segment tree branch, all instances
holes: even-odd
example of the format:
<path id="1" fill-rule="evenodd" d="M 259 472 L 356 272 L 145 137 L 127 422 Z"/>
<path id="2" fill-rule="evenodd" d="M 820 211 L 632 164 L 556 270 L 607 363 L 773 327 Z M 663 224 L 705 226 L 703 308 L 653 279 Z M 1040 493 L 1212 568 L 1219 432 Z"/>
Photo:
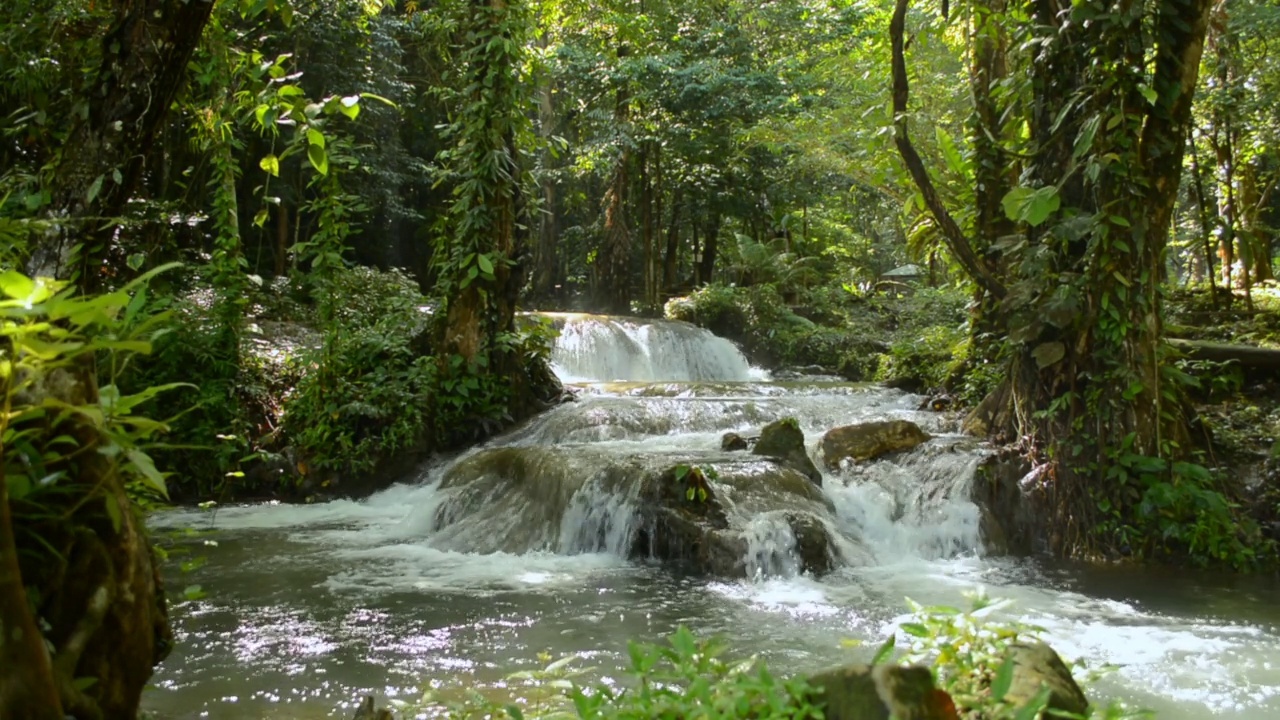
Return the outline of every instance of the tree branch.
<path id="1" fill-rule="evenodd" d="M 904 52 L 904 29 L 908 0 L 897 0 L 890 27 L 892 50 L 892 81 L 895 142 L 903 161 L 920 191 L 926 204 L 938 225 L 949 249 L 973 280 L 998 300 L 1006 297 L 1006 289 L 977 255 L 961 229 L 943 204 L 921 159 L 911 142 L 908 132 L 907 106 L 909 97 L 909 87 Z"/>

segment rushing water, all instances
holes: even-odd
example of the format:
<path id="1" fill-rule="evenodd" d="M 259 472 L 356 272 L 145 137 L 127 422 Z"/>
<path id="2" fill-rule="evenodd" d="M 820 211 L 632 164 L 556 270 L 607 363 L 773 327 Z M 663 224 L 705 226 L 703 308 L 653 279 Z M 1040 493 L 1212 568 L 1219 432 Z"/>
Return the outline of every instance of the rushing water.
<path id="1" fill-rule="evenodd" d="M 447 697 L 468 688 L 504 697 L 520 693 L 503 678 L 538 665 L 536 655 L 580 653 L 596 678 L 619 679 L 628 638 L 656 640 L 683 624 L 702 634 L 723 634 L 743 653 L 759 653 L 780 670 L 800 672 L 865 658 L 868 650 L 842 648 L 841 639 L 881 640 L 905 611 L 904 599 L 963 606 L 966 593 L 979 589 L 1013 602 L 1004 614 L 1043 626 L 1060 652 L 1091 664 L 1120 666 L 1089 692 L 1156 709 L 1162 718 L 1280 718 L 1280 587 L 1274 582 L 1151 570 L 1085 568 L 981 556 L 977 508 L 967 500 L 968 483 L 983 451 L 975 442 L 952 434 L 948 418 L 915 410 L 921 399 L 897 391 L 830 381 L 774 382 L 751 368 L 730 343 L 684 324 L 555 315 L 563 332 L 553 358 L 562 377 L 584 383 L 581 397 L 458 459 L 422 469 L 419 477 L 360 502 L 222 508 L 215 515 L 181 510 L 156 519 L 159 529 L 211 528 L 214 545 L 184 543 L 208 562 L 188 574 L 171 567 L 172 585 L 201 584 L 208 596 L 176 604 L 172 611 L 179 646 L 160 668 L 144 705 L 159 718 L 347 718 L 357 694 L 412 698 L 428 685 Z M 728 463 L 718 441 L 723 431 L 750 431 L 785 415 L 796 417 L 813 444 L 830 427 L 868 419 L 911 418 L 937 437 L 913 452 L 825 477 L 823 501 L 810 508 L 834 535 L 843 566 L 820 580 L 798 574 L 791 529 L 769 510 L 770 496 L 729 490 L 732 527 L 745 538 L 749 581 L 685 577 L 654 564 L 624 560 L 634 517 L 634 477 L 677 462 Z"/>

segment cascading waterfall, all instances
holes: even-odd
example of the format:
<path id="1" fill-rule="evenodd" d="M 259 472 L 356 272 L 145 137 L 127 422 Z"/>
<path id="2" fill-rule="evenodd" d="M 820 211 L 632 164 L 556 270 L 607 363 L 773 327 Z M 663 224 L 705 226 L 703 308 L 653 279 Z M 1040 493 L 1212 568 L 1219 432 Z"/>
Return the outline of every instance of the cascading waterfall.
<path id="1" fill-rule="evenodd" d="M 335 707 L 367 692 L 416 699 L 424 677 L 442 692 L 518 693 L 523 685 L 504 681 L 510 671 L 535 668 L 537 653 L 583 654 L 605 679 L 626 673 L 628 639 L 655 640 L 685 624 L 704 635 L 727 634 L 736 650 L 764 655 L 778 673 L 805 672 L 852 659 L 837 641 L 849 637 L 875 648 L 909 597 L 924 604 L 964 606 L 967 591 L 992 586 L 991 595 L 1015 600 L 1014 616 L 1049 629 L 1051 642 L 1066 656 L 1122 666 L 1098 691 L 1101 699 L 1116 697 L 1157 710 L 1162 720 L 1280 718 L 1280 620 L 1275 587 L 1252 591 L 1198 584 L 1189 572 L 1141 581 L 1134 567 L 1095 582 L 1023 562 L 981 557 L 978 507 L 970 500 L 972 479 L 985 451 L 974 441 L 953 434 L 942 416 L 917 410 L 920 399 L 897 390 L 817 379 L 775 383 L 751 367 L 731 343 L 685 324 L 609 317 L 550 316 L 563 330 L 553 356 L 564 379 L 579 383 L 579 397 L 486 444 L 363 501 L 221 508 L 215 515 L 179 510 L 153 518 L 163 528 L 216 527 L 218 544 L 192 548 L 207 564 L 186 574 L 170 569 L 173 585 L 202 584 L 209 596 L 173 605 L 178 641 L 146 698 L 148 713 L 162 720 L 200 717 L 215 720 L 351 716 Z M 935 438 L 911 451 L 825 473 L 822 488 L 769 460 L 719 448 L 722 432 L 750 435 L 782 416 L 796 418 L 817 461 L 820 435 L 835 426 L 880 419 L 911 419 Z M 717 577 L 691 577 L 645 561 L 663 546 L 652 510 L 655 491 L 676 465 L 704 469 L 724 517 L 691 553 L 725 571 Z M 816 561 L 828 573 L 806 573 Z"/>
<path id="2" fill-rule="evenodd" d="M 550 319 L 561 331 L 552 355 L 553 368 L 565 382 L 635 381 L 640 382 L 671 381 L 744 381 L 761 377 L 762 373 L 753 370 L 742 353 L 732 343 L 709 332 L 683 322 L 608 316 L 550 313 L 541 313 L 540 317 Z"/>

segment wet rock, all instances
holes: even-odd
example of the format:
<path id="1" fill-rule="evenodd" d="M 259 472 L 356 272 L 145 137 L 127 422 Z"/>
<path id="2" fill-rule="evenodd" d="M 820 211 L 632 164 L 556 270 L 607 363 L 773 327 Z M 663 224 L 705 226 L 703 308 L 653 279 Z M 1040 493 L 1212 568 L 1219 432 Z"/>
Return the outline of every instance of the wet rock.
<path id="1" fill-rule="evenodd" d="M 794 418 L 785 418 L 766 425 L 762 430 L 760 437 L 752 451 L 754 454 L 774 458 L 782 461 L 803 474 L 818 486 L 822 486 L 822 475 L 808 455 L 803 432 Z"/>
<path id="2" fill-rule="evenodd" d="M 383 708 L 376 708 L 373 696 L 365 696 L 358 707 L 352 720 L 394 720 L 394 716 L 390 710 Z"/>
<path id="3" fill-rule="evenodd" d="M 802 572 L 818 575 L 826 574 L 834 568 L 836 559 L 826 528 L 816 516 L 806 513 L 789 513 L 786 518 L 795 538 L 795 548 L 800 561 L 800 568 Z"/>
<path id="4" fill-rule="evenodd" d="M 639 493 L 639 529 L 632 542 L 631 557 L 656 559 L 698 574 L 725 577 L 746 577 L 748 541 L 742 525 L 743 519 L 770 512 L 781 512 L 794 539 L 793 553 L 800 571 L 818 575 L 828 572 L 836 565 L 837 552 L 822 520 L 831 512 L 830 502 L 808 478 L 782 462 L 773 459 L 743 463 L 717 463 L 718 471 L 710 466 L 679 465 L 645 479 Z M 732 524 L 723 498 L 733 497 L 732 507 L 735 519 Z"/>
<path id="5" fill-rule="evenodd" d="M 749 445 L 747 439 L 736 433 L 729 432 L 724 434 L 721 440 L 721 449 L 725 451 L 738 451 L 748 449 Z"/>
<path id="6" fill-rule="evenodd" d="M 828 467 L 834 469 L 845 459 L 860 461 L 872 459 L 889 453 L 909 450 L 929 440 L 930 436 L 914 423 L 903 420 L 869 422 L 845 426 L 828 431 L 822 441 L 824 460 Z"/>
<path id="7" fill-rule="evenodd" d="M 981 530 L 987 551 L 998 554 L 1026 555 L 1049 550 L 1049 533 L 1053 527 L 1044 480 L 1016 448 L 1005 448 L 984 460 L 977 469 L 971 489 L 971 499 L 982 509 Z"/>
<path id="8" fill-rule="evenodd" d="M 905 667 L 890 665 L 867 666 L 854 665 L 818 673 L 807 680 L 815 690 L 812 702 L 822 708 L 828 720 L 959 720 L 954 704 L 948 694 L 935 687 L 931 671 L 925 667 Z"/>
<path id="9" fill-rule="evenodd" d="M 917 409 L 922 411 L 927 410 L 939 412 L 949 409 L 953 404 L 953 399 L 948 395 L 942 394 L 928 398 L 921 403 Z"/>
<path id="10" fill-rule="evenodd" d="M 1005 658 L 1014 662 L 1013 680 L 1005 698 L 1023 706 L 1038 695 L 1043 687 L 1047 687 L 1051 693 L 1047 709 L 1083 716 L 1088 711 L 1089 701 L 1073 678 L 1070 671 L 1057 653 L 1049 645 L 1042 643 L 1016 644 L 1009 647 Z"/>
<path id="11" fill-rule="evenodd" d="M 738 534 L 730 532 L 727 516 L 718 496 L 702 468 L 678 465 L 645 482 L 640 493 L 642 524 L 633 544 L 632 553 L 686 566 L 690 570 L 698 573 L 732 577 L 744 575 L 743 561 L 746 545 L 745 539 Z"/>

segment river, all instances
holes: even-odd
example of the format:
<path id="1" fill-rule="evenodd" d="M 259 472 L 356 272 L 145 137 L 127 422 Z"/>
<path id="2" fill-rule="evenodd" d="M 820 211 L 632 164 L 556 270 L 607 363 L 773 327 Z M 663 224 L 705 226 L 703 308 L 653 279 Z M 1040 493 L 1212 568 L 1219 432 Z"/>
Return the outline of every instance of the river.
<path id="1" fill-rule="evenodd" d="M 504 679 L 512 672 L 539 667 L 538 654 L 581 654 L 590 679 L 617 680 L 626 664 L 627 639 L 656 641 L 683 624 L 701 635 L 723 634 L 738 653 L 758 653 L 780 672 L 803 672 L 865 659 L 906 614 L 906 600 L 963 606 L 975 590 L 1010 601 L 1000 614 L 1042 626 L 1058 652 L 1092 666 L 1118 666 L 1086 691 L 1095 699 L 1119 699 L 1154 710 L 1165 720 L 1280 718 L 1280 585 L 1274 580 L 1152 569 L 1094 567 L 985 556 L 968 488 L 985 448 L 955 433 L 953 418 L 917 410 L 922 399 L 896 390 L 819 378 L 778 381 L 751 367 L 729 342 L 684 324 L 586 316 L 550 316 L 563 329 L 553 358 L 560 377 L 580 388 L 579 400 L 556 408 L 477 450 L 423 467 L 416 476 L 362 501 L 176 510 L 152 518 L 157 533 L 202 532 L 178 543 L 192 552 L 167 567 L 170 586 L 201 585 L 206 596 L 172 604 L 177 647 L 156 673 L 143 705 L 155 718 L 349 718 L 357 695 L 413 699 L 427 686 L 446 698 L 473 689 L 499 697 L 521 693 Z M 634 528 L 635 497 L 619 477 L 687 461 L 728 463 L 718 444 L 724 431 L 751 433 L 773 419 L 797 417 L 814 452 L 824 430 L 860 420 L 912 419 L 936 437 L 915 450 L 824 477 L 825 522 L 839 555 L 839 568 L 818 579 L 798 572 L 791 530 L 746 501 L 733 521 L 746 540 L 748 580 L 691 577 L 652 562 L 628 560 L 625 548 Z M 200 557 L 203 566 L 182 573 L 179 562 Z M 522 477 L 500 477 L 515 457 Z M 469 486 L 456 482 L 466 472 L 485 476 Z"/>

